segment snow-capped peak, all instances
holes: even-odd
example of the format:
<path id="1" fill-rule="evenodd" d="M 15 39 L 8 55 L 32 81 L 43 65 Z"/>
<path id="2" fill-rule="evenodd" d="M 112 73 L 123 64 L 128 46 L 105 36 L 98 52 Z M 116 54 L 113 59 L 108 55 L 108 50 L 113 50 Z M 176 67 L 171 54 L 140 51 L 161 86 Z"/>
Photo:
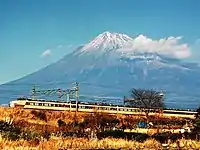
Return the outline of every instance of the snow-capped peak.
<path id="1" fill-rule="evenodd" d="M 99 35 L 93 40 L 92 41 L 85 45 L 84 46 L 81 50 L 82 51 L 89 51 L 101 49 L 101 51 L 103 50 L 107 50 L 116 49 L 114 50 L 121 48 L 122 48 L 133 42 L 133 39 L 130 37 L 124 34 L 117 33 L 113 33 L 106 31 Z"/>

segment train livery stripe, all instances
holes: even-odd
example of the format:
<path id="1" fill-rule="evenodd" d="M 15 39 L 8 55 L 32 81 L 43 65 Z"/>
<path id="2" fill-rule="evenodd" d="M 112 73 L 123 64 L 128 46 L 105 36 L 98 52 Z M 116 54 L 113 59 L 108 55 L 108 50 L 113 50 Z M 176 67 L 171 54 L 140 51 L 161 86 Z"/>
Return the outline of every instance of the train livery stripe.
<path id="1" fill-rule="evenodd" d="M 10 104 L 11 107 L 17 107 L 31 109 L 38 109 L 51 110 L 70 111 L 76 111 L 76 104 L 75 104 L 68 102 L 63 102 L 47 101 L 27 100 L 18 100 L 14 101 L 11 101 Z M 128 107 L 114 106 L 100 105 L 82 104 L 78 104 L 78 111 L 83 112 L 100 112 L 105 113 L 120 114 L 139 115 L 145 115 L 145 112 L 147 109 L 134 108 Z M 160 113 L 161 116 L 165 116 L 189 118 L 194 119 L 197 112 L 187 111 L 166 110 L 163 110 L 162 113 Z M 149 115 L 154 115 L 158 113 L 153 109 L 148 109 L 149 112 Z"/>

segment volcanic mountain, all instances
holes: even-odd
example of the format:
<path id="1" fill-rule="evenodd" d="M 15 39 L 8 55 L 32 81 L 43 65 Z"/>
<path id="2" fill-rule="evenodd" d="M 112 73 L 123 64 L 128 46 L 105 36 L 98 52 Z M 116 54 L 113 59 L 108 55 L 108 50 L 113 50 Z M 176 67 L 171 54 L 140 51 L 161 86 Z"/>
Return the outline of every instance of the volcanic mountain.
<path id="1" fill-rule="evenodd" d="M 124 95 L 130 95 L 131 88 L 144 88 L 149 89 L 164 90 L 166 98 L 166 104 L 168 107 L 191 108 L 196 108 L 200 103 L 198 90 L 200 92 L 200 69 L 198 64 L 185 62 L 175 58 L 155 52 L 149 52 L 138 49 L 134 49 L 134 39 L 124 34 L 104 32 L 88 43 L 75 49 L 73 52 L 65 56 L 60 60 L 34 73 L 20 79 L 13 81 L 10 83 L 0 86 L 0 89 L 4 95 L 0 97 L 14 97 L 19 96 L 30 90 L 31 86 L 30 84 L 37 84 L 45 88 L 64 88 L 74 81 L 80 82 L 80 98 L 87 100 L 94 101 L 103 97 L 111 100 L 122 99 Z M 15 89 L 13 93 L 8 91 Z M 7 98 L 4 103 L 9 101 Z M 20 91 L 16 91 L 16 85 L 18 90 Z"/>

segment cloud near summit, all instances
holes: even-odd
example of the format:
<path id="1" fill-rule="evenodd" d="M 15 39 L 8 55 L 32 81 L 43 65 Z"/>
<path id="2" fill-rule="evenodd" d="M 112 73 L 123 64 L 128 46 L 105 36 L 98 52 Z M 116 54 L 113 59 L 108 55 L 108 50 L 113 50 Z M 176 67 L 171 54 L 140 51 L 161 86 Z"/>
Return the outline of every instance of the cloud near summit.
<path id="1" fill-rule="evenodd" d="M 45 50 L 40 56 L 42 57 L 42 58 L 50 56 L 52 54 L 50 49 Z"/>
<path id="2" fill-rule="evenodd" d="M 191 50 L 186 43 L 182 43 L 179 41 L 183 38 L 181 37 L 175 37 L 171 36 L 167 38 L 162 38 L 158 40 L 154 40 L 143 35 L 140 35 L 135 38 L 134 38 L 132 43 L 127 46 L 123 51 L 130 52 L 136 51 L 141 52 L 155 52 L 177 58 L 186 58 L 190 56 L 191 54 Z"/>

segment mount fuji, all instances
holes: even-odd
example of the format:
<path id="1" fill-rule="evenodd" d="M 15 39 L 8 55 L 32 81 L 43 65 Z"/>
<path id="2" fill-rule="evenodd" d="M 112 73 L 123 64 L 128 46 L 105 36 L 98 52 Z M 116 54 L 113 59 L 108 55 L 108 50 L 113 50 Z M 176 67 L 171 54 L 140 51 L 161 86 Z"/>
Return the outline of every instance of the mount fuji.
<path id="1" fill-rule="evenodd" d="M 22 78 L 0 86 L 1 93 L 0 94 L 0 98 L 5 97 L 1 102 L 6 103 L 12 98 L 23 95 L 29 92 L 32 84 L 40 85 L 43 88 L 66 88 L 67 84 L 71 83 L 74 81 L 80 82 L 80 99 L 92 101 L 106 99 L 114 102 L 117 99 L 122 99 L 124 95 L 129 96 L 131 88 L 144 88 L 149 89 L 164 90 L 165 94 L 165 100 L 168 107 L 184 108 L 193 109 L 200 105 L 200 69 L 199 64 L 194 63 L 184 62 L 181 60 L 164 53 L 157 51 L 148 51 L 144 49 L 137 49 L 135 45 L 136 44 L 135 40 L 143 35 L 140 35 L 134 39 L 124 34 L 104 32 L 88 43 L 75 49 L 73 52 L 65 56 L 60 60 L 40 70 Z"/>

